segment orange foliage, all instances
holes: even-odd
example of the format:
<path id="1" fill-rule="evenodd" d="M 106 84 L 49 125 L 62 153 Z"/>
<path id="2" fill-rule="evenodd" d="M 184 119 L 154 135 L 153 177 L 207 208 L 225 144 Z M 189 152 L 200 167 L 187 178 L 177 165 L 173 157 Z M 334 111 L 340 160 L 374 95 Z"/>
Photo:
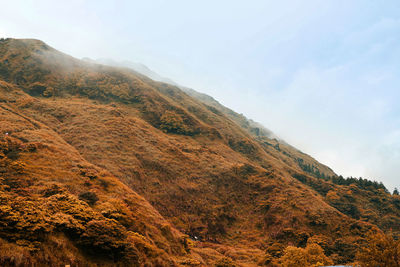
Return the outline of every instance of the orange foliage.
<path id="1" fill-rule="evenodd" d="M 332 265 L 333 261 L 326 256 L 325 255 L 323 249 L 318 245 L 314 243 L 310 243 L 312 244 L 308 244 L 306 248 L 300 248 L 289 246 L 285 249 L 284 254 L 279 260 L 280 264 L 284 267 L 292 267 L 305 266 L 316 267 L 326 265 Z"/>
<path id="2" fill-rule="evenodd" d="M 358 252 L 357 257 L 358 262 L 361 266 L 370 267 L 381 266 L 396 267 L 400 267 L 400 240 L 394 240 L 391 235 L 386 235 L 382 233 L 370 233 L 367 238 L 364 247 Z"/>

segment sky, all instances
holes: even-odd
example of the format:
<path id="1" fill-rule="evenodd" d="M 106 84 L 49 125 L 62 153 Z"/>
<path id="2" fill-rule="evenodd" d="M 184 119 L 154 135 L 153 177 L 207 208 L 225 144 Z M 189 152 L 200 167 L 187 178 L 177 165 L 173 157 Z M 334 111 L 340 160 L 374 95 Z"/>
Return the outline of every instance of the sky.
<path id="1" fill-rule="evenodd" d="M 129 1 L 72 0 L 68 1 L 8 1 L 0 0 L 0 37 L 31 38 L 40 39 L 57 49 L 78 58 L 109 58 L 143 63 L 156 72 L 181 84 L 212 96 L 223 104 L 261 123 L 287 142 L 332 168 L 336 173 L 345 176 L 362 177 L 383 182 L 390 190 L 400 185 L 400 0 L 375 1 L 365 0 L 294 0 L 288 1 L 248 0 L 244 1 L 224 0 L 181 1 L 177 0 Z"/>

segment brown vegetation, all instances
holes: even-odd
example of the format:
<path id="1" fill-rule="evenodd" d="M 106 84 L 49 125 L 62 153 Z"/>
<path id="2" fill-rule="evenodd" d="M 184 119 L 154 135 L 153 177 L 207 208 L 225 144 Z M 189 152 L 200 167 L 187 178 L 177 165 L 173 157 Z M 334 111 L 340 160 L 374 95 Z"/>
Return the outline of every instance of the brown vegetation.
<path id="1" fill-rule="evenodd" d="M 357 255 L 357 259 L 359 264 L 364 267 L 381 266 L 396 267 L 400 266 L 400 240 L 394 240 L 390 234 L 377 233 L 371 232 L 366 239 L 366 242 L 362 248 Z"/>

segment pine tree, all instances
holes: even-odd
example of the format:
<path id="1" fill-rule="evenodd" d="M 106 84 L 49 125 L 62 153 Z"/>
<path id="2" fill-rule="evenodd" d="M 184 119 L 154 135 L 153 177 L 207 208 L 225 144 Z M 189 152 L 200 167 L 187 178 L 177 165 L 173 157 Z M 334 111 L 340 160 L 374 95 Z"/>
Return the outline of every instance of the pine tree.
<path id="1" fill-rule="evenodd" d="M 397 188 L 395 188 L 393 192 L 393 195 L 399 195 L 399 192 Z"/>

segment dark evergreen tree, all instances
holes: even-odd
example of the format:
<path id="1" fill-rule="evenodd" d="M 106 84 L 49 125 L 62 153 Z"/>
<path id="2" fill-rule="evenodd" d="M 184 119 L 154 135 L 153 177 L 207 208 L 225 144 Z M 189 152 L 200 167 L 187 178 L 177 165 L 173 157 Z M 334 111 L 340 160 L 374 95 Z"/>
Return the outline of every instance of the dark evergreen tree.
<path id="1" fill-rule="evenodd" d="M 393 195 L 399 195 L 399 192 L 397 188 L 395 188 L 393 192 Z"/>

